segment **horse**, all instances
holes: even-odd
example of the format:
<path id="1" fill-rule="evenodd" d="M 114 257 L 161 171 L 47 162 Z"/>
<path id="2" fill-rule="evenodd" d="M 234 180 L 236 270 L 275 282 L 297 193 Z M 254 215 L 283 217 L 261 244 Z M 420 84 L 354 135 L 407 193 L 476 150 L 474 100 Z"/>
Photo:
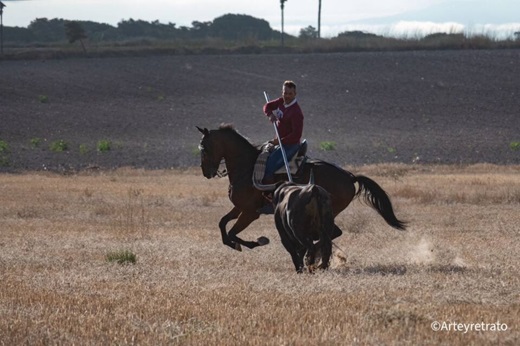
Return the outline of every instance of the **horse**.
<path id="1" fill-rule="evenodd" d="M 266 203 L 262 192 L 254 187 L 252 179 L 256 160 L 261 151 L 260 147 L 253 145 L 230 124 L 223 124 L 218 129 L 197 128 L 202 134 L 199 148 L 201 156 L 201 167 L 204 178 L 210 179 L 220 175 L 219 166 L 224 159 L 229 181 L 228 196 L 234 207 L 218 221 L 223 244 L 241 252 L 241 245 L 251 249 L 269 244 L 269 239 L 263 235 L 255 241 L 246 241 L 237 236 L 260 216 L 258 210 Z M 373 180 L 363 175 L 356 175 L 333 164 L 320 160 L 306 160 L 293 178 L 294 183 L 305 184 L 310 180 L 311 170 L 314 175 L 315 184 L 319 185 L 331 194 L 331 202 L 334 218 L 349 205 L 354 198 L 363 196 L 366 203 L 375 210 L 386 222 L 390 226 L 398 230 L 405 230 L 406 222 L 399 220 L 395 215 L 391 201 L 386 192 Z M 335 224 L 332 239 L 339 237 L 344 232 Z M 275 182 L 286 180 L 287 175 L 276 175 Z M 226 230 L 227 223 L 237 219 L 229 231 Z"/>
<path id="2" fill-rule="evenodd" d="M 274 215 L 275 223 L 283 245 L 291 257 L 297 273 L 302 273 L 304 266 L 304 256 L 309 272 L 313 272 L 316 259 L 316 253 L 321 253 L 321 263 L 318 269 L 327 269 L 332 251 L 332 233 L 334 226 L 334 220 L 330 198 L 330 194 L 323 188 L 311 182 L 306 185 L 299 185 L 290 182 L 286 182 L 277 187 L 273 195 L 273 203 L 275 207 Z M 317 244 L 313 243 L 316 238 Z"/>

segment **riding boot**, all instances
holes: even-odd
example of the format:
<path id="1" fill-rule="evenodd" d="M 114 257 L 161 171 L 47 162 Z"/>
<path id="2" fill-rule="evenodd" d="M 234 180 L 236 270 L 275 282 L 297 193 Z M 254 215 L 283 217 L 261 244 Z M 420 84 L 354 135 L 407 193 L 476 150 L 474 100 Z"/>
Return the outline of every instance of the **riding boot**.
<path id="1" fill-rule="evenodd" d="M 274 177 L 270 176 L 271 177 L 264 177 L 262 180 L 262 184 L 265 185 L 271 185 L 275 183 L 275 181 Z"/>
<path id="2" fill-rule="evenodd" d="M 270 215 L 274 214 L 274 206 L 272 202 L 272 191 L 267 191 L 263 193 L 263 195 L 265 203 L 261 208 L 256 211 L 260 214 L 262 214 Z"/>
<path id="3" fill-rule="evenodd" d="M 256 211 L 260 214 L 274 214 L 274 207 L 272 203 L 273 193 L 273 191 L 264 191 L 262 194 L 264 198 L 264 206 Z M 266 185 L 270 185 L 275 183 L 275 181 L 274 177 L 264 177 L 263 181 L 262 179 L 262 184 Z"/>

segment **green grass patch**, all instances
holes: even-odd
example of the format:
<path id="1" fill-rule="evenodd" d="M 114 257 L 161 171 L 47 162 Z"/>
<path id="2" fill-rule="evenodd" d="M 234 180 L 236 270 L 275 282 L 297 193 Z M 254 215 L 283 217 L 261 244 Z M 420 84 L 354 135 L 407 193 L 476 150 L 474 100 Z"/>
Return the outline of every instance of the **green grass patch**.
<path id="1" fill-rule="evenodd" d="M 10 160 L 9 162 L 9 157 L 10 149 L 8 143 L 2 140 L 0 140 L 0 167 L 1 167 L 9 166 Z"/>
<path id="2" fill-rule="evenodd" d="M 58 140 L 52 142 L 49 147 L 51 151 L 58 152 L 63 152 L 68 150 L 68 144 L 66 141 L 62 140 Z"/>
<path id="3" fill-rule="evenodd" d="M 0 140 L 0 154 L 4 154 L 9 152 L 9 147 L 8 143 L 2 140 Z"/>
<path id="4" fill-rule="evenodd" d="M 39 95 L 38 98 L 39 102 L 42 103 L 48 103 L 49 101 L 49 99 L 47 95 Z"/>
<path id="5" fill-rule="evenodd" d="M 30 143 L 32 148 L 35 148 L 39 147 L 42 141 L 42 139 L 40 138 L 34 137 L 36 138 L 31 138 Z"/>
<path id="6" fill-rule="evenodd" d="M 80 154 L 83 154 L 81 155 L 88 153 L 90 151 L 89 147 L 85 144 L 80 144 L 79 146 L 79 150 Z"/>
<path id="7" fill-rule="evenodd" d="M 100 152 L 106 152 L 111 150 L 111 142 L 108 140 L 99 140 L 97 144 L 97 150 Z"/>
<path id="8" fill-rule="evenodd" d="M 166 97 L 165 96 L 163 93 L 157 90 L 152 87 L 149 86 L 145 88 L 144 89 L 148 95 L 152 97 L 156 99 L 154 100 L 160 101 L 164 101 Z"/>
<path id="9" fill-rule="evenodd" d="M 135 264 L 137 259 L 135 254 L 128 250 L 118 250 L 120 251 L 115 251 L 107 253 L 105 257 L 108 262 L 116 262 L 121 265 L 126 264 Z"/>
<path id="10" fill-rule="evenodd" d="M 336 143 L 332 141 L 322 141 L 319 146 L 320 146 L 320 149 L 324 151 L 331 151 L 336 149 Z"/>
<path id="11" fill-rule="evenodd" d="M 520 150 L 520 141 L 512 141 L 509 146 L 511 150 L 516 151 Z"/>

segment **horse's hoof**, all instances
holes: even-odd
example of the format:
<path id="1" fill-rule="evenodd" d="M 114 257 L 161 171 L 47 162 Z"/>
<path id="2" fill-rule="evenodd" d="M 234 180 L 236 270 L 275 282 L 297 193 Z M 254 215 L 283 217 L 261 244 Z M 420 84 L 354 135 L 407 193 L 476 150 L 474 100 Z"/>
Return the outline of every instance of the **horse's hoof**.
<path id="1" fill-rule="evenodd" d="M 241 252 L 242 250 L 241 245 L 239 243 L 235 243 L 234 248 L 236 250 Z"/>
<path id="2" fill-rule="evenodd" d="M 262 236 L 257 239 L 257 243 L 261 246 L 263 246 L 269 244 L 270 240 L 266 237 Z"/>

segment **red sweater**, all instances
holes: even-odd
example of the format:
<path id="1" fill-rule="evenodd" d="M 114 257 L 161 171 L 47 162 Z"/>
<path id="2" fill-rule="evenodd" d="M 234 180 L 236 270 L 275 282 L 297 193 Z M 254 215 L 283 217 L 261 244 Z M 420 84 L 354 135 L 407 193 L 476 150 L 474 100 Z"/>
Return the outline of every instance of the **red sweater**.
<path id="1" fill-rule="evenodd" d="M 278 109 L 283 114 L 276 123 L 279 134 L 283 145 L 287 145 L 300 144 L 303 131 L 303 121 L 304 117 L 301 109 L 296 101 L 287 107 L 284 106 L 284 101 L 281 97 L 265 104 L 263 108 L 264 113 L 267 115 Z"/>

